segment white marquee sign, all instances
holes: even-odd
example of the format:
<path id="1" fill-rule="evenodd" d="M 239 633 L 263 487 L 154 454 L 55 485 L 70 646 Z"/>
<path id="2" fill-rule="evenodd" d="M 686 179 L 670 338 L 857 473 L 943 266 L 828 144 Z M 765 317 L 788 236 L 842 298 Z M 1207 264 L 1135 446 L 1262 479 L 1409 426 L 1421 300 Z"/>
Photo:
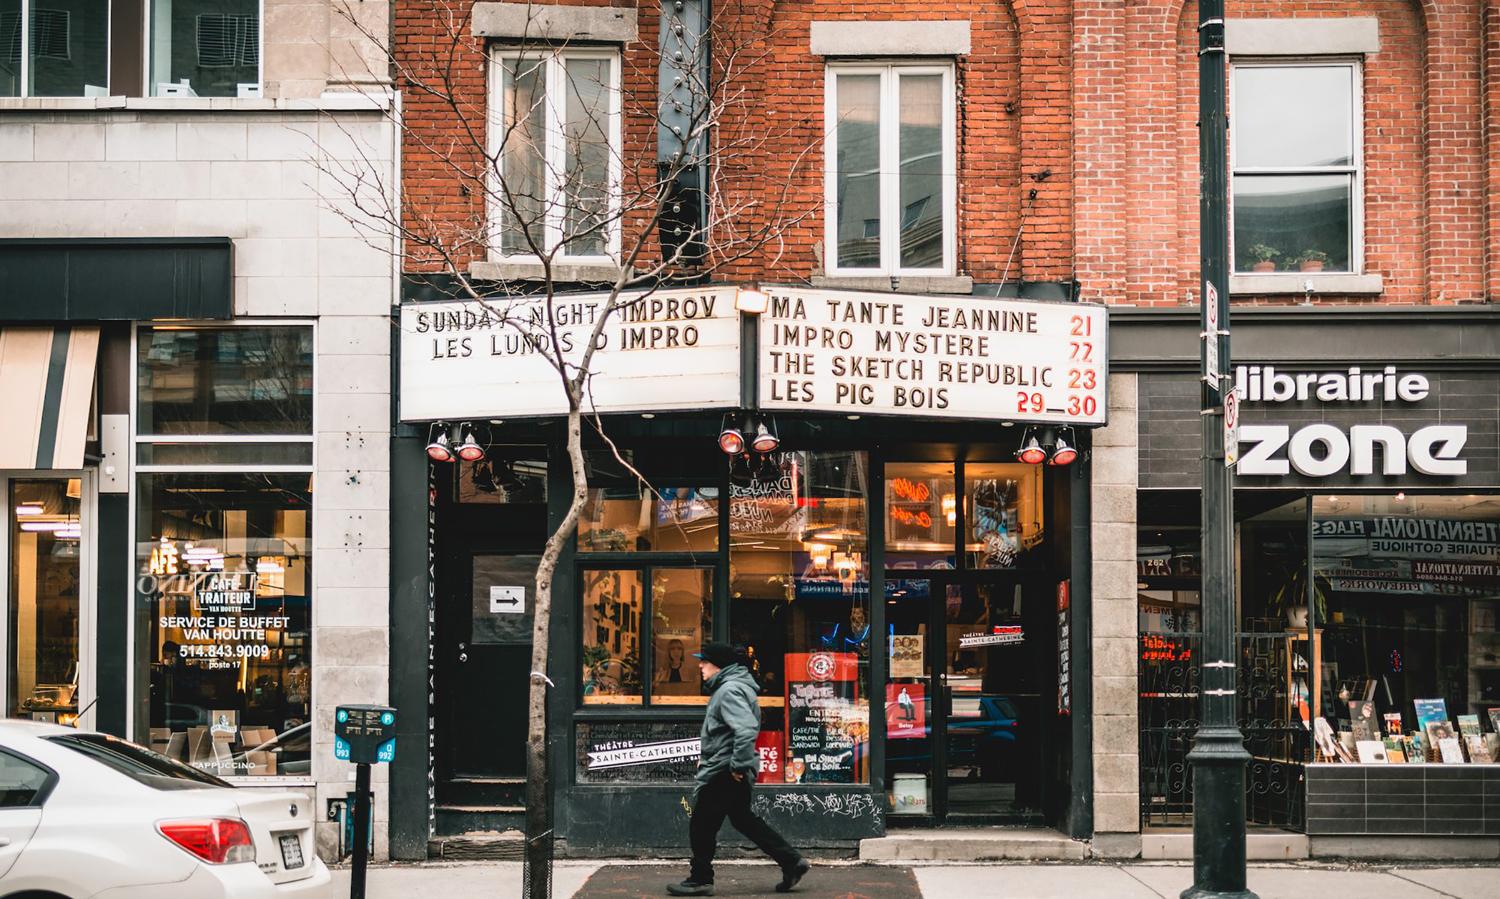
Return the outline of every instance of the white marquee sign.
<path id="1" fill-rule="evenodd" d="M 400 419 L 405 421 L 564 415 L 567 408 L 562 380 L 543 352 L 552 349 L 553 337 L 543 298 L 501 297 L 493 300 L 403 304 L 401 312 Z M 592 361 L 593 376 L 584 409 L 607 413 L 728 408 L 740 404 L 740 330 L 733 286 L 646 292 L 609 314 Z M 564 359 L 575 364 L 608 302 L 608 294 L 555 295 L 551 318 Z"/>
<path id="2" fill-rule="evenodd" d="M 1101 425 L 1106 417 L 1107 312 L 1102 305 L 767 287 L 771 305 L 759 323 L 759 399 L 761 408 L 773 409 Z"/>

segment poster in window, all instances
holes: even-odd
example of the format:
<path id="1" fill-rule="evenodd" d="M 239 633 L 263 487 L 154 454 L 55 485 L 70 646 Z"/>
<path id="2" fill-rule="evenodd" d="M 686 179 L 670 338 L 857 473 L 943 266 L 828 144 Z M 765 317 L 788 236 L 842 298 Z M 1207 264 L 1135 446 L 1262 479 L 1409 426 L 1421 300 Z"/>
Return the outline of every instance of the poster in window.
<path id="1" fill-rule="evenodd" d="M 858 658 L 855 653 L 785 653 L 786 686 L 785 691 L 786 726 L 785 781 L 791 783 L 853 783 L 868 736 L 868 710 L 857 704 Z"/>
<path id="2" fill-rule="evenodd" d="M 911 739 L 927 737 L 927 705 L 924 685 L 891 683 L 886 686 L 887 695 L 885 709 L 888 739 Z"/>
<path id="3" fill-rule="evenodd" d="M 907 678 L 919 678 L 924 676 L 924 640 L 922 634 L 893 634 L 890 638 L 891 651 L 889 675 L 892 679 Z"/>

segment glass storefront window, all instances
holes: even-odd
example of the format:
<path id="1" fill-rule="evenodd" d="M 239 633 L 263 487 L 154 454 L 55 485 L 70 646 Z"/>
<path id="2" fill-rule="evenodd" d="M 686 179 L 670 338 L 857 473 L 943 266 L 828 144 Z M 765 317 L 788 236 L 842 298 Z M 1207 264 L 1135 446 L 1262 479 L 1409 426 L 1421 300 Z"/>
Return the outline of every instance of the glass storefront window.
<path id="1" fill-rule="evenodd" d="M 238 435 L 311 435 L 313 394 L 313 336 L 310 327 L 252 327 L 198 328 L 160 326 L 139 329 L 137 340 L 137 426 L 139 435 L 233 436 Z M 167 454 L 155 464 L 205 464 L 168 443 L 158 454 Z M 231 443 L 225 450 L 244 452 Z M 238 460 L 218 460 L 228 464 L 243 464 Z"/>
<path id="2" fill-rule="evenodd" d="M 9 539 L 10 569 L 8 630 L 10 635 L 8 716 L 73 725 L 78 715 L 81 516 L 81 481 L 77 479 L 11 480 L 9 502 L 12 515 Z"/>
<path id="3" fill-rule="evenodd" d="M 870 603 L 867 538 L 867 456 L 859 452 L 788 452 L 771 454 L 749 480 L 732 484 L 730 515 L 731 641 L 744 646 L 754 674 L 762 685 L 762 741 L 784 760 L 779 776 L 761 778 L 814 783 L 868 783 Z"/>
<path id="4" fill-rule="evenodd" d="M 954 559 L 957 515 L 956 506 L 957 491 L 953 463 L 891 463 L 886 466 L 886 569 L 917 568 L 942 569 L 955 567 Z"/>
<path id="5" fill-rule="evenodd" d="M 580 517 L 578 532 L 579 552 L 621 552 L 644 551 L 712 552 L 718 548 L 718 487 L 667 487 L 651 488 L 638 483 L 627 486 L 591 487 Z"/>
<path id="6" fill-rule="evenodd" d="M 1041 545 L 1045 535 L 1042 471 L 1039 466 L 1014 463 L 969 463 L 964 468 L 964 515 L 966 523 L 965 549 L 969 553 L 970 567 L 977 569 L 1013 569 L 1022 554 Z"/>
<path id="7" fill-rule="evenodd" d="M 159 752 L 219 776 L 310 775 L 310 703 L 311 493 L 307 474 L 162 473 L 137 476 L 137 636 L 147 665 L 149 741 Z"/>
<path id="8" fill-rule="evenodd" d="M 153 0 L 151 6 L 149 83 L 151 96 L 224 97 L 245 96 L 244 89 L 258 87 L 260 80 L 260 9 L 256 0 Z"/>
<path id="9" fill-rule="evenodd" d="M 589 569 L 582 571 L 583 601 L 581 672 L 582 700 L 585 705 L 689 705 L 706 703 L 697 660 L 693 656 L 711 636 L 712 569 L 658 567 L 645 569 Z"/>

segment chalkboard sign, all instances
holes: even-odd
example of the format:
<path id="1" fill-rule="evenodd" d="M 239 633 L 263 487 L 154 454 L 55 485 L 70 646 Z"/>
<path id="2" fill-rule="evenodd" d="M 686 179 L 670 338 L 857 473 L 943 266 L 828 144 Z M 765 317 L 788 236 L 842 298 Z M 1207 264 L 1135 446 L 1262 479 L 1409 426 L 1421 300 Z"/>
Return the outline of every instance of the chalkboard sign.
<path id="1" fill-rule="evenodd" d="M 850 783 L 856 781 L 856 769 L 868 738 L 868 709 L 857 702 L 858 656 L 852 653 L 790 653 L 785 656 L 786 672 L 786 736 L 785 771 L 787 783 Z"/>

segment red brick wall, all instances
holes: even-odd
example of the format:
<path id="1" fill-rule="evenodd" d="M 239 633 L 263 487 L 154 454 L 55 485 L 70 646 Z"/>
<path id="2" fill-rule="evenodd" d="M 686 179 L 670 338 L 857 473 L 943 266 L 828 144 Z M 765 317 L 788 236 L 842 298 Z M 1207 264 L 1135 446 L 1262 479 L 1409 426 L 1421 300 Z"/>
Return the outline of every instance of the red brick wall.
<path id="1" fill-rule="evenodd" d="M 740 231 L 780 221 L 786 233 L 747 259 L 724 268 L 723 277 L 805 279 L 821 269 L 825 60 L 809 53 L 809 27 L 812 20 L 968 19 L 974 53 L 958 60 L 958 271 L 987 282 L 1008 279 L 1057 280 L 1072 278 L 1074 241 L 1072 155 L 1071 7 L 1059 0 L 1030 0 L 1009 6 L 989 0 L 962 0 L 941 6 L 898 2 L 722 0 L 714 5 L 723 66 L 732 45 L 742 101 L 721 132 L 733 150 L 720 173 L 725 204 L 747 210 L 735 218 Z M 458 0 L 400 0 L 396 10 L 395 43 L 398 64 L 455 91 L 456 106 L 403 84 L 406 122 L 403 183 L 407 222 L 443 236 L 457 262 L 483 258 L 481 160 L 469 152 L 464 121 L 481 126 L 486 96 L 481 43 L 468 37 L 467 4 Z M 644 110 L 655 101 L 657 3 L 640 4 L 640 42 L 625 48 L 625 109 Z M 645 115 L 626 116 L 627 159 L 640 159 L 644 176 L 655 161 L 654 126 Z M 442 268 L 440 260 L 410 244 L 407 271 Z"/>
<path id="2" fill-rule="evenodd" d="M 1406 304 L 1484 302 L 1493 294 L 1494 252 L 1489 237 L 1495 217 L 1490 197 L 1500 174 L 1486 154 L 1482 33 L 1494 40 L 1495 15 L 1484 19 L 1473 1 L 1437 5 L 1396 0 L 1242 0 L 1229 9 L 1230 18 L 1262 18 L 1375 16 L 1380 24 L 1380 51 L 1366 57 L 1363 70 L 1364 216 L 1365 271 L 1383 276 L 1383 293 L 1377 297 L 1314 296 L 1314 302 Z M 1172 305 L 1196 301 L 1198 278 L 1197 3 L 1126 3 L 1083 0 L 1077 5 L 1079 65 L 1073 72 L 1079 125 L 1074 164 L 1080 173 L 1078 193 L 1079 275 L 1085 298 L 1141 305 Z M 1235 296 L 1239 302 L 1300 302 L 1303 298 Z"/>

